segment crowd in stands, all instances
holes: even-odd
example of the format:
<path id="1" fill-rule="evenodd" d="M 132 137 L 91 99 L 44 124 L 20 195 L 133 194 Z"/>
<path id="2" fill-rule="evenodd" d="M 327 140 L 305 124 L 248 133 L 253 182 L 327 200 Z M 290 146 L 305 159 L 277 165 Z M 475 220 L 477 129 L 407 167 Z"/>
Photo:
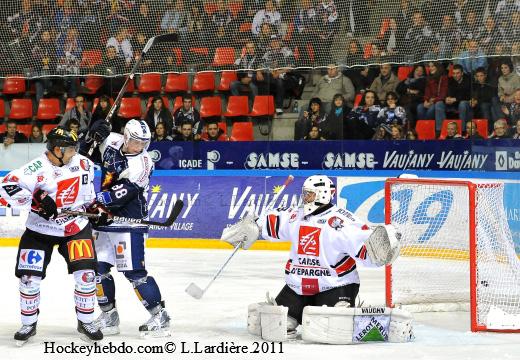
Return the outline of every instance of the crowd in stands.
<path id="1" fill-rule="evenodd" d="M 149 38 L 159 33 L 170 32 L 179 34 L 179 44 L 160 44 L 152 49 L 139 68 L 140 73 L 151 71 L 168 73 L 159 78 L 159 88 L 149 93 L 131 88 L 128 92 L 151 99 L 144 114 L 139 114 L 149 125 L 157 141 L 229 140 L 221 123 L 227 112 L 201 115 L 195 102 L 205 95 L 222 96 L 221 108 L 232 103 L 232 97 L 248 96 L 249 112 L 254 107 L 255 99 L 262 95 L 273 95 L 273 111 L 263 115 L 283 116 L 288 99 L 299 99 L 306 82 L 313 78 L 295 67 L 327 66 L 326 72 L 314 86 L 308 108 L 301 109 L 294 130 L 294 140 L 351 139 L 394 139 L 518 137 L 517 125 L 520 118 L 520 0 L 420 0 L 394 0 L 393 12 L 383 15 L 377 29 L 371 29 L 367 16 L 377 10 L 377 2 L 318 0 L 219 0 L 215 2 L 178 0 L 156 1 L 142 0 L 120 1 L 98 0 L 6 0 L 3 9 L 0 61 L 0 73 L 4 75 L 21 74 L 29 77 L 27 90 L 34 93 L 33 110 L 38 113 L 42 99 L 56 98 L 58 93 L 75 102 L 72 107 L 54 119 L 56 123 L 85 130 L 108 113 L 112 99 L 124 82 L 123 74 L 132 68 Z M 224 79 L 224 71 L 212 77 L 213 85 L 197 92 L 194 88 L 166 89 L 172 73 L 191 69 L 227 70 L 233 75 L 223 89 L 216 89 L 216 79 Z M 23 141 L 22 134 L 12 131 L 21 122 L 5 121 L 4 144 Z M 39 120 L 29 132 L 33 142 L 45 138 Z M 112 127 L 119 132 L 127 119 L 115 116 Z M 433 128 L 433 136 L 424 137 L 424 120 Z M 170 109 L 170 100 L 180 98 L 180 104 Z M 96 107 L 85 106 L 95 98 L 99 100 Z M 8 102 L 14 98 L 5 91 L 5 81 L 3 94 Z M 417 64 L 412 67 L 395 65 L 403 62 Z M 345 50 L 335 47 L 345 42 Z M 98 78 L 88 74 L 103 75 L 107 78 Z M 176 85 L 181 79 L 171 77 Z"/>

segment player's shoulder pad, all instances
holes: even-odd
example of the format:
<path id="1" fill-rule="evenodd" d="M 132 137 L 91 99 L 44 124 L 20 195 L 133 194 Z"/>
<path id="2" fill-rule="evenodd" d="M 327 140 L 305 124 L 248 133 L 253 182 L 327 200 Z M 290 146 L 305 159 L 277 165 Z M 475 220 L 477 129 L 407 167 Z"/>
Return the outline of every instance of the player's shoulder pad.
<path id="1" fill-rule="evenodd" d="M 111 132 L 109 136 L 105 139 L 104 143 L 108 146 L 119 148 L 122 145 L 124 141 L 124 136 L 121 134 L 113 132 Z"/>
<path id="2" fill-rule="evenodd" d="M 141 187 L 146 187 L 149 182 L 149 178 L 153 170 L 154 165 L 152 160 L 150 156 L 146 151 L 136 156 L 127 157 L 128 167 L 120 174 L 119 179 L 126 178 L 137 185 Z"/>

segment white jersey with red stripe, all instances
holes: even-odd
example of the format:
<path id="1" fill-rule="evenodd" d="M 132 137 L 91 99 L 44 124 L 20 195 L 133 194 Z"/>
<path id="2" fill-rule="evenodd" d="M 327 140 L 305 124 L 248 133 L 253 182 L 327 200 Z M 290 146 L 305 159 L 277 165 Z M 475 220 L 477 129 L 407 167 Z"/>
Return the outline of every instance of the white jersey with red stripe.
<path id="1" fill-rule="evenodd" d="M 86 206 L 90 205 L 95 199 L 94 184 L 94 164 L 87 158 L 78 154 L 72 157 L 69 163 L 60 167 L 52 164 L 45 153 L 18 169 L 12 171 L 6 175 L 0 184 L 0 205 L 5 206 L 9 205 L 14 208 L 31 209 L 33 194 L 39 189 L 46 191 L 55 202 L 59 211 L 61 209 L 84 211 Z M 54 236 L 71 236 L 82 230 L 89 222 L 87 218 L 67 215 L 61 215 L 54 219 L 46 220 L 34 212 L 29 212 L 26 224 L 26 228 L 42 234 Z"/>
<path id="2" fill-rule="evenodd" d="M 269 211 L 261 216 L 257 222 L 261 226 L 263 238 L 272 241 L 291 241 L 290 257 L 286 264 L 285 272 L 287 285 L 299 295 L 311 295 L 349 284 L 360 282 L 358 273 L 356 269 L 357 263 L 372 267 L 377 266 L 368 258 L 365 244 L 372 231 L 366 224 L 347 210 L 333 206 L 319 214 L 308 216 L 303 216 L 303 208 L 291 209 L 281 209 Z"/>

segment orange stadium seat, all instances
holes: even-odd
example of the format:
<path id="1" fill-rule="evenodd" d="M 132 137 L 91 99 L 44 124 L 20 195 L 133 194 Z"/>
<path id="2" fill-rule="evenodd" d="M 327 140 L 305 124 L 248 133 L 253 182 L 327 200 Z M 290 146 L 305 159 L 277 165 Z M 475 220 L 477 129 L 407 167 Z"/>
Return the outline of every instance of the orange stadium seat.
<path id="1" fill-rule="evenodd" d="M 400 66 L 398 69 L 398 74 L 397 72 L 398 78 L 401 82 L 402 81 L 406 79 L 413 70 L 413 66 Z"/>
<path id="2" fill-rule="evenodd" d="M 39 120 L 53 120 L 58 118 L 61 113 L 60 104 L 59 99 L 53 98 L 42 98 L 39 103 L 36 118 Z"/>
<path id="3" fill-rule="evenodd" d="M 216 117 L 221 116 L 222 112 L 222 105 L 221 98 L 217 96 L 212 97 L 202 97 L 200 105 L 200 112 L 201 118 Z"/>
<path id="4" fill-rule="evenodd" d="M 102 64 L 102 54 L 101 50 L 84 50 L 82 54 L 82 59 L 80 65 L 82 67 L 91 67 L 96 66 Z"/>
<path id="5" fill-rule="evenodd" d="M 228 99 L 227 108 L 223 115 L 226 117 L 247 116 L 249 113 L 249 102 L 247 96 L 229 96 Z"/>
<path id="6" fill-rule="evenodd" d="M 227 134 L 227 126 L 226 122 L 219 122 L 218 125 L 219 128 L 222 129 L 223 133 L 226 134 Z"/>
<path id="7" fill-rule="evenodd" d="M 204 10 L 208 15 L 212 15 L 218 8 L 218 6 L 215 2 L 211 2 L 205 2 L 204 5 Z"/>
<path id="8" fill-rule="evenodd" d="M 145 73 L 141 75 L 141 76 L 138 87 L 138 91 L 139 93 L 143 93 L 160 92 L 162 87 L 161 80 L 161 74 L 157 73 Z"/>
<path id="9" fill-rule="evenodd" d="M 43 133 L 47 134 L 48 132 L 58 126 L 57 124 L 46 124 L 42 126 L 42 129 Z"/>
<path id="10" fill-rule="evenodd" d="M 239 28 L 239 32 L 251 32 L 252 30 L 252 23 L 250 22 L 247 22 L 240 24 Z"/>
<path id="11" fill-rule="evenodd" d="M 420 140 L 433 140 L 436 138 L 435 125 L 435 120 L 417 120 L 416 122 L 415 129 L 417 133 L 419 141 Z"/>
<path id="12" fill-rule="evenodd" d="M 236 122 L 232 124 L 231 137 L 231 141 L 254 141 L 253 126 L 252 122 Z"/>
<path id="13" fill-rule="evenodd" d="M 164 91 L 168 93 L 184 92 L 188 92 L 188 73 L 169 73 L 167 77 L 165 86 Z"/>
<path id="14" fill-rule="evenodd" d="M 25 78 L 21 77 L 13 76 L 9 76 L 5 79 L 2 92 L 5 95 L 11 95 L 24 94 L 26 91 L 26 83 Z"/>
<path id="15" fill-rule="evenodd" d="M 363 95 L 361 94 L 356 94 L 354 101 L 354 107 L 360 106 L 359 105 L 362 99 Z"/>
<path id="16" fill-rule="evenodd" d="M 142 113 L 141 110 L 141 99 L 137 97 L 125 97 L 127 98 L 122 98 L 119 110 L 118 115 L 123 118 L 140 118 Z"/>
<path id="17" fill-rule="evenodd" d="M 1 121 L 4 117 L 5 118 L 6 113 L 5 112 L 5 103 L 3 99 L 0 99 L 0 119 Z"/>
<path id="18" fill-rule="evenodd" d="M 96 94 L 98 91 L 104 84 L 105 79 L 102 76 L 90 75 L 86 77 L 84 87 L 89 90 L 85 92 L 87 93 L 85 94 L 91 95 Z"/>
<path id="19" fill-rule="evenodd" d="M 18 124 L 17 127 L 17 131 L 23 134 L 27 137 L 28 137 L 31 135 L 32 129 L 32 125 L 30 124 L 26 124 L 22 125 Z"/>
<path id="20" fill-rule="evenodd" d="M 32 118 L 33 114 L 32 105 L 32 99 L 12 99 L 11 106 L 9 115 L 9 119 L 13 119 L 17 120 L 28 119 Z"/>
<path id="21" fill-rule="evenodd" d="M 233 81 L 237 81 L 238 80 L 236 71 L 223 71 L 221 74 L 219 85 L 218 84 L 217 90 L 221 92 L 225 92 L 230 90 L 230 86 Z"/>
<path id="22" fill-rule="evenodd" d="M 485 139 L 489 138 L 488 137 L 488 119 L 473 119 L 473 120 L 475 123 L 477 128 L 477 132 Z"/>
<path id="23" fill-rule="evenodd" d="M 194 79 L 193 78 L 192 90 L 193 92 L 214 91 L 215 87 L 215 72 L 209 72 L 205 71 L 207 72 L 200 72 L 196 73 Z"/>
<path id="24" fill-rule="evenodd" d="M 462 120 L 458 119 L 457 120 L 449 119 L 445 119 L 442 124 L 441 130 L 440 134 L 439 139 L 443 139 L 446 137 L 447 133 L 447 127 L 448 123 L 452 122 L 456 122 L 458 127 L 458 134 L 461 135 L 462 133 Z"/>
<path id="25" fill-rule="evenodd" d="M 255 96 L 253 106 L 250 116 L 256 117 L 259 116 L 270 116 L 274 115 L 275 111 L 274 99 L 272 95 L 264 95 L 260 96 Z"/>
<path id="26" fill-rule="evenodd" d="M 180 48 L 174 48 L 172 49 L 175 56 L 175 64 L 178 66 L 182 65 L 183 61 L 182 53 L 182 49 Z"/>
<path id="27" fill-rule="evenodd" d="M 235 61 L 235 49 L 231 47 L 219 47 L 221 48 L 216 48 L 214 56 L 214 58 L 212 66 L 217 67 L 225 66 L 229 65 L 233 65 Z"/>
<path id="28" fill-rule="evenodd" d="M 229 9 L 233 17 L 236 18 L 238 15 L 243 9 L 244 5 L 242 0 L 237 0 L 239 1 L 231 1 L 229 4 Z"/>

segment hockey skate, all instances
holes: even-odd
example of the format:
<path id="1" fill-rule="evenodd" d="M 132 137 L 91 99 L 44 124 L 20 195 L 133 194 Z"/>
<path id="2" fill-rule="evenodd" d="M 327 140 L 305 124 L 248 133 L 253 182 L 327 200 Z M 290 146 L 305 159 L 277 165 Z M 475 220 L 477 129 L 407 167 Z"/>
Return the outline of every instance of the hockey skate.
<path id="1" fill-rule="evenodd" d="M 20 329 L 20 330 L 15 333 L 14 337 L 17 346 L 22 346 L 28 341 L 30 337 L 34 336 L 36 333 L 36 327 L 37 323 L 35 321 L 33 324 L 27 325 L 23 325 Z"/>
<path id="2" fill-rule="evenodd" d="M 119 325 L 120 321 L 118 313 L 115 307 L 108 311 L 102 311 L 98 318 L 92 323 L 102 332 L 104 336 L 111 335 L 115 335 L 120 333 Z"/>
<path id="3" fill-rule="evenodd" d="M 171 336 L 170 329 L 170 318 L 166 311 L 164 307 L 164 302 L 162 302 L 154 308 L 150 310 L 151 318 L 144 324 L 139 327 L 139 330 L 141 338 L 146 338 L 167 337 Z"/>
<path id="4" fill-rule="evenodd" d="M 86 342 L 90 342 L 99 341 L 103 339 L 103 334 L 93 322 L 91 323 L 84 323 L 78 320 L 78 324 L 77 329 L 80 334 L 80 338 L 84 341 Z"/>

